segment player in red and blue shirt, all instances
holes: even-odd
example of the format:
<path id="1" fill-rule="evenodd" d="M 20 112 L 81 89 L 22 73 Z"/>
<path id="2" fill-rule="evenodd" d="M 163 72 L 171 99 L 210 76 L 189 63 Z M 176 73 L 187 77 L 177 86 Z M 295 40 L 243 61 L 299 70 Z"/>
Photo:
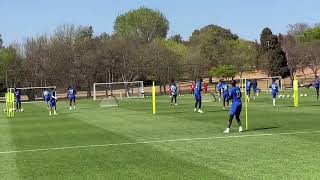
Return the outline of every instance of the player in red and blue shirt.
<path id="1" fill-rule="evenodd" d="M 232 104 L 230 110 L 229 122 L 228 120 L 226 131 L 225 129 L 224 133 L 229 133 L 233 118 L 235 115 L 239 126 L 239 132 L 242 132 L 243 130 L 241 124 L 240 116 L 242 109 L 242 103 L 241 98 L 242 96 L 241 91 L 239 87 L 236 87 L 236 82 L 234 79 L 231 84 L 232 84 L 232 88 L 229 91 L 229 99 L 233 100 L 232 101 Z"/>

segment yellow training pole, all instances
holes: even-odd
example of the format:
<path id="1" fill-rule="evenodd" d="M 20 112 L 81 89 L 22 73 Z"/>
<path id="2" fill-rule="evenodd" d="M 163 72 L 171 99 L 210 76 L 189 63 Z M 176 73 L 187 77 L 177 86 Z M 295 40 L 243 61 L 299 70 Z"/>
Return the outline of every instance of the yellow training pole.
<path id="1" fill-rule="evenodd" d="M 246 85 L 247 81 L 246 78 L 244 83 L 245 85 L 244 91 L 245 93 L 245 116 L 246 126 L 246 130 L 248 130 L 248 101 L 247 96 Z"/>
<path id="2" fill-rule="evenodd" d="M 153 80 L 152 93 L 152 98 L 153 110 L 153 114 L 156 114 L 156 92 L 155 87 L 155 83 Z"/>
<path id="3" fill-rule="evenodd" d="M 11 89 L 5 94 L 6 102 L 6 109 L 7 117 L 9 118 L 14 117 L 14 93 L 12 93 Z"/>
<path id="4" fill-rule="evenodd" d="M 294 78 L 294 84 L 293 82 L 294 88 L 294 107 L 298 107 L 299 102 L 298 98 L 299 100 L 298 85 L 298 80 L 296 79 L 296 75 Z"/>

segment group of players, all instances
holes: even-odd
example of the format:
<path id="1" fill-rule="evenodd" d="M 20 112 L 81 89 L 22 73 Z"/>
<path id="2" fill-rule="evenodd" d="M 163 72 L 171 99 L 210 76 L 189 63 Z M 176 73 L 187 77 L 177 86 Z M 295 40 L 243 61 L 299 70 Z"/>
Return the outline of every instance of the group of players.
<path id="1" fill-rule="evenodd" d="M 243 131 L 241 124 L 240 116 L 242 109 L 242 100 L 241 102 L 242 94 L 240 88 L 236 86 L 236 80 L 231 81 L 231 87 L 229 87 L 228 83 L 221 79 L 217 85 L 217 89 L 219 96 L 219 101 L 223 100 L 223 109 L 226 110 L 229 105 L 229 101 L 233 102 L 230 108 L 229 119 L 227 123 L 227 127 L 223 133 L 229 133 L 230 129 L 234 116 L 235 116 L 239 126 L 239 132 Z M 207 92 L 207 86 L 201 78 L 197 80 L 196 85 L 192 83 L 191 88 L 191 92 L 195 100 L 194 111 L 200 113 L 205 113 L 201 110 L 202 104 L 202 91 Z M 50 90 L 46 89 L 43 93 L 43 99 L 46 103 L 49 115 L 57 115 L 57 100 L 56 89 L 54 88 Z M 258 85 L 256 80 L 247 80 L 246 85 L 247 100 L 249 103 L 250 99 L 251 90 L 253 91 L 254 99 L 258 95 L 259 91 Z M 76 92 L 74 88 L 69 87 L 67 91 L 67 99 L 69 100 L 70 104 L 69 110 L 76 109 Z M 273 107 L 277 106 L 276 105 L 276 98 L 279 92 L 279 87 L 274 78 L 271 84 L 269 87 L 273 102 Z M 173 105 L 173 100 L 175 105 L 178 105 L 177 102 L 178 89 L 174 81 L 172 81 L 169 92 L 171 97 L 171 105 Z M 21 104 L 21 90 L 15 87 L 14 91 L 16 103 L 16 111 L 21 112 L 23 111 Z M 319 98 L 320 78 L 316 77 L 314 82 L 309 85 L 309 87 L 312 86 L 316 89 L 317 101 Z"/>
<path id="2" fill-rule="evenodd" d="M 51 88 L 53 89 L 45 89 L 42 94 L 43 101 L 45 102 L 50 116 L 53 115 L 58 115 L 57 112 L 57 99 L 56 88 Z M 67 91 L 67 99 L 69 100 L 70 104 L 69 110 L 76 109 L 76 92 L 74 88 L 69 87 Z M 21 89 L 17 88 L 14 88 L 15 99 L 16 109 L 17 112 L 23 112 L 23 111 L 21 103 Z"/>
<path id="3" fill-rule="evenodd" d="M 241 100 L 242 96 L 240 88 L 236 86 L 236 81 L 231 81 L 231 87 L 229 87 L 228 83 L 221 79 L 218 84 L 217 88 L 219 99 L 219 101 L 223 100 L 223 109 L 226 110 L 229 105 L 229 101 L 233 102 L 230 108 L 229 119 L 227 123 L 227 127 L 224 133 L 229 133 L 231 124 L 234 117 L 235 116 L 239 126 L 239 132 L 243 132 L 243 129 L 241 125 L 240 115 L 242 110 L 242 102 Z M 195 99 L 194 112 L 205 113 L 201 110 L 202 102 L 202 94 L 201 96 L 202 91 L 207 92 L 207 85 L 204 85 L 203 80 L 198 79 L 195 86 L 193 82 L 191 85 L 191 92 Z M 246 98 L 249 103 L 250 101 L 251 90 L 253 93 L 254 100 L 258 94 L 261 91 L 259 90 L 257 80 L 248 80 L 246 83 L 246 92 L 247 96 Z M 269 87 L 272 99 L 272 103 L 273 107 L 276 107 L 276 99 L 279 92 L 279 86 L 276 82 L 276 79 L 273 79 Z M 177 88 L 176 84 L 172 81 L 169 92 L 171 97 L 171 106 L 174 101 L 177 106 Z M 316 77 L 314 82 L 309 85 L 312 86 L 316 89 L 317 96 L 317 100 L 319 98 L 320 78 Z"/>

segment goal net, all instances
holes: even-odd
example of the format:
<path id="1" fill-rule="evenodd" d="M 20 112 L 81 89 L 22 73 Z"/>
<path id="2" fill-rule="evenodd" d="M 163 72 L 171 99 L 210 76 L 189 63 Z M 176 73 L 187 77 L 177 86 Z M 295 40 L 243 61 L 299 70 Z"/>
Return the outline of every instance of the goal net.
<path id="1" fill-rule="evenodd" d="M 39 101 L 43 100 L 43 92 L 46 90 L 51 91 L 57 87 L 55 86 L 48 86 L 44 87 L 17 87 L 16 89 L 20 90 L 21 94 L 21 100 L 25 102 Z M 15 88 L 9 88 L 13 93 Z"/>
<path id="2" fill-rule="evenodd" d="M 99 105 L 97 106 L 102 107 L 118 107 L 119 105 L 119 103 L 116 97 L 109 95 L 105 96 L 103 96 L 99 101 Z"/>
<path id="3" fill-rule="evenodd" d="M 276 82 L 279 86 L 279 90 L 282 90 L 283 88 L 283 80 L 281 76 L 277 76 L 273 77 L 268 77 L 250 78 L 244 78 L 240 79 L 240 84 L 242 92 L 244 92 L 246 88 L 245 80 L 246 81 L 251 80 L 251 83 L 255 81 L 257 82 L 257 86 L 258 90 L 265 92 L 268 92 L 269 90 L 270 84 L 271 84 L 273 79 L 277 81 Z"/>
<path id="4" fill-rule="evenodd" d="M 118 99 L 131 98 L 143 98 L 144 96 L 144 88 L 143 81 L 135 81 L 133 82 L 123 82 L 103 83 L 94 83 L 93 86 L 93 99 L 96 100 L 106 96 L 113 96 Z"/>

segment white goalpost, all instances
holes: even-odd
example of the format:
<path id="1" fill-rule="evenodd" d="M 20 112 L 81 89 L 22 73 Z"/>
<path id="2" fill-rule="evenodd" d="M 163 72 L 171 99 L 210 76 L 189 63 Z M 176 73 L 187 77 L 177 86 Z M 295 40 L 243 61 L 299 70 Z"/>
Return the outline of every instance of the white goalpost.
<path id="1" fill-rule="evenodd" d="M 46 86 L 42 87 L 23 87 L 9 88 L 10 91 L 11 89 L 13 93 L 14 89 L 17 89 L 21 91 L 21 100 L 24 101 L 30 102 L 35 101 L 41 101 L 43 99 L 42 94 L 43 96 L 43 91 L 46 90 L 51 91 L 52 89 L 56 89 L 56 86 Z"/>
<path id="2" fill-rule="evenodd" d="M 122 82 L 102 83 L 94 83 L 93 86 L 93 100 L 95 100 L 99 99 L 98 97 L 112 96 L 118 98 L 116 99 L 131 98 L 143 98 L 144 96 L 144 88 L 143 81 L 134 81 L 132 82 Z"/>
<path id="3" fill-rule="evenodd" d="M 269 87 L 272 82 L 273 79 L 275 79 L 279 86 L 279 90 L 283 90 L 283 88 L 284 82 L 281 76 L 275 76 L 273 77 L 267 77 L 251 78 L 242 78 L 240 79 L 241 91 L 244 92 L 246 87 L 245 80 L 256 80 L 257 82 L 257 87 L 262 91 L 267 92 L 269 91 Z"/>

